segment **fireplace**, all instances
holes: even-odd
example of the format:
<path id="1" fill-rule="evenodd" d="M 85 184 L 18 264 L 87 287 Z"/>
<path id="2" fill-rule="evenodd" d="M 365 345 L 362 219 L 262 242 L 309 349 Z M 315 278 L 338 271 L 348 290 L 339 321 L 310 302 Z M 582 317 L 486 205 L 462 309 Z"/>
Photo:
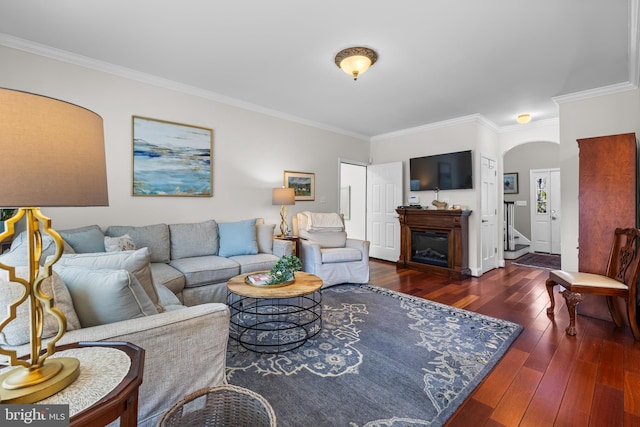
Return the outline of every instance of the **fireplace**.
<path id="1" fill-rule="evenodd" d="M 401 230 L 400 257 L 396 264 L 397 268 L 408 268 L 435 274 L 445 275 L 455 279 L 463 279 L 470 276 L 471 272 L 468 265 L 468 221 L 471 211 L 467 210 L 442 210 L 397 208 Z"/>
<path id="2" fill-rule="evenodd" d="M 411 246 L 411 261 L 444 267 L 448 267 L 448 233 L 423 231 L 412 231 Z"/>

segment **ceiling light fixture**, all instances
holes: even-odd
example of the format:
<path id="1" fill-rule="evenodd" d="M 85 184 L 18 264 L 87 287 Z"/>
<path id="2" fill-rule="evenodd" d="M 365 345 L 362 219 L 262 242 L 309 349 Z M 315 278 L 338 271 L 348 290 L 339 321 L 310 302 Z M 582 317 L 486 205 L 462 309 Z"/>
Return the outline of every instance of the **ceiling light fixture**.
<path id="1" fill-rule="evenodd" d="M 341 50 L 336 56 L 335 61 L 336 65 L 346 73 L 353 76 L 354 81 L 372 65 L 377 61 L 377 53 L 371 49 L 364 47 L 352 47 Z"/>
<path id="2" fill-rule="evenodd" d="M 531 121 L 531 115 L 527 113 L 523 114 L 521 114 L 517 116 L 517 122 L 520 124 L 525 124 Z"/>

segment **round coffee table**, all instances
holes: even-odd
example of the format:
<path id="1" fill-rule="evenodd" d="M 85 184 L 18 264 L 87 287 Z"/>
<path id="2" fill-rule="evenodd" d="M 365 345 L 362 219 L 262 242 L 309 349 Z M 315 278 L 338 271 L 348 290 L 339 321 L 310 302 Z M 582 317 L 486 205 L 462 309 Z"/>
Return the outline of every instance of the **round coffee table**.
<path id="1" fill-rule="evenodd" d="M 295 282 L 288 285 L 275 287 L 250 285 L 245 282 L 246 274 L 235 276 L 227 282 L 228 297 L 227 302 L 231 310 L 230 329 L 230 338 L 246 349 L 254 352 L 273 354 L 293 350 L 301 346 L 322 329 L 322 296 L 320 290 L 323 283 L 319 277 L 306 272 L 295 272 Z"/>

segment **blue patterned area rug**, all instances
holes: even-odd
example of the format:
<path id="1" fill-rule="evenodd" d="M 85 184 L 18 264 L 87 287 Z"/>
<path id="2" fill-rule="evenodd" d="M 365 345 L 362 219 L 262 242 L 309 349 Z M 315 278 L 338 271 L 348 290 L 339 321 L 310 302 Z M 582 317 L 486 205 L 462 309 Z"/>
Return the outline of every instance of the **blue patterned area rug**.
<path id="1" fill-rule="evenodd" d="M 522 329 L 520 325 L 370 285 L 343 285 L 323 289 L 323 330 L 299 349 L 277 355 L 260 355 L 246 351 L 230 340 L 227 358 L 227 378 L 229 383 L 250 389 L 264 396 L 276 412 L 278 426 L 343 426 L 347 427 L 394 426 L 442 426 L 501 358 Z"/>

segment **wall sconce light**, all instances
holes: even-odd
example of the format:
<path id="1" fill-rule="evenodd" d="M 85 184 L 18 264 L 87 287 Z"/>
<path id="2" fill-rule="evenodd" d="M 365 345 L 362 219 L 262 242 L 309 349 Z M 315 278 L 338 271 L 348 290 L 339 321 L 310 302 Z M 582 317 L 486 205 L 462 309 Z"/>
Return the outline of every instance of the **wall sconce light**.
<path id="1" fill-rule="evenodd" d="M 353 76 L 354 81 L 372 65 L 377 61 L 377 53 L 371 49 L 364 47 L 352 47 L 341 50 L 336 56 L 335 61 L 336 65 L 346 73 Z"/>
<path id="2" fill-rule="evenodd" d="M 283 237 L 287 235 L 289 230 L 286 222 L 287 210 L 286 205 L 295 205 L 295 193 L 293 188 L 282 188 L 273 188 L 272 193 L 272 205 L 281 205 L 280 214 L 281 218 L 280 231 L 280 235 L 277 237 Z"/>

